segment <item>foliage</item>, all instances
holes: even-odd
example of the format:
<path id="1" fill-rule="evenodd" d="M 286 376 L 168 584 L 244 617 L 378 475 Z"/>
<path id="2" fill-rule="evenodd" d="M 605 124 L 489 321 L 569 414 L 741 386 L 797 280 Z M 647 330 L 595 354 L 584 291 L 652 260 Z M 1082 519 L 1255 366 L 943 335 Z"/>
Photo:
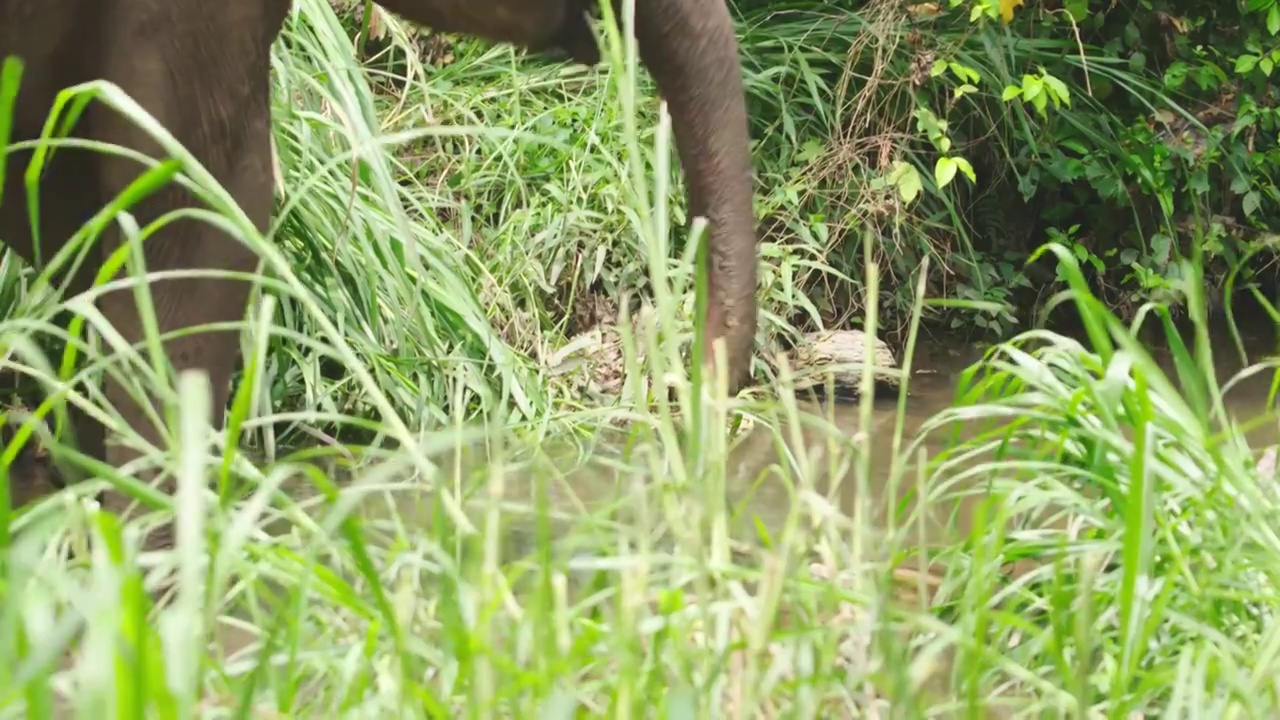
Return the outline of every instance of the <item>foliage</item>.
<path id="1" fill-rule="evenodd" d="M 1089 268 L 1096 289 L 1125 315 L 1149 298 L 1180 304 L 1178 259 L 1203 252 L 1216 288 L 1235 270 L 1251 281 L 1273 282 L 1267 269 L 1280 221 L 1278 97 L 1270 79 L 1280 55 L 1275 2 L 1213 3 L 1185 0 L 1101 4 L 1080 0 L 1026 4 L 1001 0 L 954 0 L 901 5 L 886 2 L 809 4 L 738 0 L 746 35 L 744 52 L 758 72 L 770 67 L 783 97 L 758 114 L 758 125 L 778 116 L 786 132 L 760 132 L 800 152 L 771 147 L 760 156 L 788 158 L 800 168 L 762 183 L 807 200 L 779 210 L 792 217 L 825 223 L 829 257 L 846 276 L 857 277 L 861 252 L 840 252 L 841 244 L 861 241 L 860 227 L 869 223 L 879 229 L 882 263 L 903 274 L 885 286 L 887 312 L 905 307 L 902 293 L 923 256 L 934 258 L 942 276 L 929 279 L 934 297 L 999 303 L 971 319 L 1001 336 L 1015 323 L 1034 320 L 1026 311 L 1062 283 L 1049 266 L 1022 267 L 1032 251 L 1048 238 L 1065 242 Z M 957 314 L 948 324 L 956 328 L 969 320 Z"/>

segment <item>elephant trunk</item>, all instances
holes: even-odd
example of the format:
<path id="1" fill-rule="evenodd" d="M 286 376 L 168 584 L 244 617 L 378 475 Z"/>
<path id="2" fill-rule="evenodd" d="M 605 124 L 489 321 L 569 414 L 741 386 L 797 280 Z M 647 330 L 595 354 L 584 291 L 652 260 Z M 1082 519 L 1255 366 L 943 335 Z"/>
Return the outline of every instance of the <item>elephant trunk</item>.
<path id="1" fill-rule="evenodd" d="M 714 358 L 715 339 L 722 338 L 731 394 L 748 380 L 756 329 L 757 256 L 753 209 L 753 180 L 742 73 L 734 27 L 724 0 L 642 0 L 636 13 L 636 34 L 641 57 L 668 104 L 678 153 L 688 184 L 689 217 L 703 216 L 708 222 L 709 240 L 708 315 L 705 319 L 708 343 L 706 363 Z"/>

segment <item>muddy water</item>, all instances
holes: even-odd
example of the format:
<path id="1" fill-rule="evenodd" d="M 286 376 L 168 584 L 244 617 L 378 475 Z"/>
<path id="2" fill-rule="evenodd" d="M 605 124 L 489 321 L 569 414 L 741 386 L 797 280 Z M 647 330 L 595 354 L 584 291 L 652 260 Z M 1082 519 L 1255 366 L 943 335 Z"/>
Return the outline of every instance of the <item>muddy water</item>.
<path id="1" fill-rule="evenodd" d="M 895 474 L 894 431 L 899 415 L 897 393 L 882 388 L 873 404 L 867 428 L 862 428 L 858 403 L 802 401 L 799 410 L 817 418 L 826 418 L 825 427 L 790 428 L 782 422 L 778 433 L 762 420 L 732 447 L 724 494 L 738 524 L 735 536 L 759 534 L 751 528 L 759 522 L 774 536 L 782 528 L 797 500 L 797 487 L 821 495 L 848 517 L 858 503 L 874 525 L 888 522 L 889 509 L 903 504 L 910 509 L 918 476 L 912 443 L 928 421 L 953 404 L 960 375 L 981 357 L 986 347 L 934 340 L 917 345 L 904 411 L 899 456 L 904 466 Z M 625 513 L 608 513 L 606 505 L 626 506 L 637 485 L 653 482 L 652 473 L 634 469 L 644 460 L 622 459 L 622 441 L 606 439 L 598 441 L 589 467 L 571 469 L 561 462 L 553 462 L 563 474 L 547 487 L 549 509 L 572 525 L 604 508 L 614 522 L 626 523 Z M 931 502 L 924 518 L 929 538 L 941 543 L 969 533 L 972 510 L 983 498 L 982 493 L 961 484 L 949 490 L 951 495 L 970 494 L 966 499 Z M 362 502 L 362 510 L 372 516 L 404 515 L 406 523 L 428 522 L 434 495 L 415 482 L 406 480 L 380 498 Z M 1223 397 L 1228 413 L 1242 423 L 1266 412 L 1273 371 L 1264 370 L 1234 384 Z M 506 478 L 501 497 L 516 527 L 538 506 L 538 484 L 532 483 L 529 470 L 515 470 Z M 1249 317 L 1239 323 L 1248 361 L 1256 363 L 1275 353 L 1277 335 L 1264 317 Z M 1245 367 L 1222 320 L 1215 322 L 1212 338 L 1219 384 L 1226 384 Z M 459 465 L 473 479 L 453 481 L 454 487 L 472 486 L 467 494 L 473 520 L 480 520 L 487 489 L 475 489 L 475 479 L 491 473 L 487 453 L 467 451 Z M 852 438 L 864 429 L 870 436 L 869 472 L 863 481 L 847 469 L 856 445 Z M 917 446 L 932 458 L 956 438 L 952 432 L 936 431 Z M 1280 441 L 1274 424 L 1266 423 L 1250 432 L 1250 442 L 1256 449 Z M 830 438 L 835 438 L 845 464 L 833 476 L 828 466 Z M 1176 386 L 1170 352 L 1152 347 L 1151 352 Z M 285 489 L 296 501 L 315 493 L 309 482 Z M 39 488 L 15 489 L 42 497 L 54 489 L 41 484 Z M 803 470 L 794 463 L 797 456 L 807 457 L 812 464 Z M 448 454 L 435 460 L 447 468 L 455 464 Z M 781 434 L 787 447 L 780 450 L 774 439 Z M 389 488 L 397 484 L 393 476 L 379 484 Z M 957 428 L 961 437 L 973 434 L 968 428 Z M 779 472 L 779 465 L 789 465 L 791 472 Z M 812 495 L 800 501 L 813 505 Z M 1082 333 L 1066 331 L 1082 340 Z M 368 474 L 368 466 L 354 474 Z"/>
<path id="2" fill-rule="evenodd" d="M 800 442 L 788 441 L 790 454 L 805 453 L 809 464 L 808 490 L 824 495 L 850 518 L 859 499 L 864 500 L 862 510 L 876 526 L 885 524 L 892 505 L 912 494 L 916 476 L 912 462 L 897 473 L 898 487 L 893 487 L 894 435 L 899 419 L 898 395 L 890 389 L 881 388 L 872 406 L 868 426 L 862 426 L 861 407 L 855 402 L 809 400 L 800 404 L 799 410 L 830 421 L 826 427 L 805 427 L 799 432 Z M 731 454 L 728 494 L 743 524 L 762 523 L 774 536 L 781 530 L 795 501 L 796 468 L 786 475 L 769 469 L 778 463 L 780 454 L 769 427 L 756 427 Z M 908 384 L 909 396 L 902 410 L 902 427 L 898 455 L 902 458 L 925 423 L 953 404 L 959 375 L 982 355 L 982 349 L 972 346 L 955 349 L 937 345 L 918 348 L 915 359 L 917 370 Z M 871 454 L 866 482 L 859 482 L 852 464 L 859 462 L 854 450 L 859 432 L 868 432 Z M 834 452 L 848 463 L 835 478 L 830 475 L 828 438 L 834 433 L 850 444 Z M 939 505 L 927 520 L 932 535 L 940 537 L 951 523 L 950 508 Z M 931 456 L 946 441 L 940 438 L 922 445 Z M 782 426 L 784 437 L 791 437 L 792 428 Z M 954 528 L 967 533 L 967 525 Z"/>
<path id="3" fill-rule="evenodd" d="M 894 456 L 892 439 L 898 416 L 897 393 L 879 392 L 870 417 L 871 451 L 870 472 L 866 482 L 859 484 L 851 473 L 844 474 L 834 495 L 847 515 L 861 496 L 863 508 L 875 525 L 884 526 L 889 510 L 903 502 L 908 509 L 914 507 L 915 453 L 907 454 L 906 473 L 899 472 L 896 486 L 892 481 Z M 1232 382 L 1224 396 L 1224 406 L 1234 421 L 1243 423 L 1265 414 L 1274 371 L 1267 368 L 1242 379 L 1231 380 L 1242 370 L 1275 354 L 1275 334 L 1269 323 L 1254 321 L 1240 331 L 1248 362 L 1243 363 L 1224 323 L 1212 325 L 1211 339 L 1215 357 L 1215 369 L 1220 386 Z M 946 347 L 937 344 L 918 347 L 903 420 L 901 451 L 906 451 L 925 423 L 953 404 L 961 372 L 982 357 L 983 349 L 975 346 Z M 743 503 L 747 522 L 760 521 L 774 533 L 781 528 L 794 501 L 787 482 L 774 478 L 749 491 L 745 485 L 757 481 L 770 465 L 778 462 L 779 454 L 766 429 L 758 429 L 732 455 L 735 475 L 729 486 L 729 496 L 753 495 Z M 985 498 L 977 489 L 960 484 L 949 489 L 947 500 L 930 503 L 923 517 L 930 544 L 950 542 L 969 533 L 975 507 Z M 850 436 L 860 431 L 860 409 L 855 403 L 805 403 L 806 411 L 831 418 L 835 427 Z M 1248 438 L 1255 451 L 1280 441 L 1275 423 L 1265 423 L 1249 431 Z M 936 430 L 919 445 L 931 457 L 956 438 L 952 433 Z M 1172 356 L 1167 347 L 1148 347 L 1174 387 L 1178 386 Z M 803 447 L 821 448 L 830 429 L 802 431 Z M 825 477 L 813 489 L 825 493 L 831 481 Z M 960 438 L 974 434 L 967 428 L 958 428 Z M 1083 334 L 1070 333 L 1083 341 Z"/>
<path id="4" fill-rule="evenodd" d="M 799 409 L 811 416 L 797 431 L 781 422 L 777 431 L 764 418 L 732 447 L 722 496 L 717 488 L 707 488 L 701 505 L 686 502 L 702 489 L 684 488 L 679 508 L 663 504 L 661 485 L 670 469 L 637 456 L 624 457 L 624 442 L 615 439 L 601 440 L 588 452 L 593 462 L 573 470 L 555 462 L 563 476 L 535 485 L 528 470 L 515 470 L 503 479 L 505 556 L 522 555 L 531 551 L 534 510 L 545 487 L 557 554 L 593 553 L 616 544 L 617 534 L 652 527 L 657 520 L 669 523 L 667 535 L 678 535 L 699 519 L 693 513 L 712 514 L 712 503 L 727 502 L 733 539 L 750 545 L 761 541 L 761 526 L 774 540 L 795 514 L 810 529 L 828 506 L 829 527 L 847 526 L 857 510 L 868 542 L 886 541 L 891 530 L 909 544 L 950 545 L 970 533 L 975 510 L 988 499 L 983 477 L 976 475 L 943 488 L 931 484 L 923 510 L 916 507 L 918 473 L 912 443 L 928 421 L 953 404 L 960 375 L 983 355 L 984 347 L 928 343 L 917 346 L 897 457 L 909 460 L 895 474 L 894 429 L 898 419 L 897 393 L 880 391 L 869 418 L 869 470 L 864 479 L 850 469 L 859 447 L 851 439 L 862 430 L 857 403 L 804 401 Z M 1266 370 L 1233 385 L 1224 396 L 1228 414 L 1243 423 L 1264 413 L 1273 372 Z M 1244 367 L 1222 324 L 1212 338 L 1219 384 L 1225 384 Z M 1254 322 L 1242 341 L 1252 364 L 1273 353 L 1275 335 L 1266 324 Z M 931 459 L 956 440 L 955 432 L 937 430 L 917 446 Z M 1273 424 L 1267 423 L 1250 432 L 1250 444 L 1259 449 L 1280 440 Z M 488 490 L 473 490 L 468 497 L 472 519 L 482 519 Z M 1151 351 L 1175 386 L 1171 354 L 1155 347 Z M 463 462 L 476 468 L 472 479 L 492 474 L 483 458 Z M 413 502 L 394 502 L 396 514 L 422 515 L 407 509 Z M 1042 517 L 1025 519 L 1030 526 L 1059 525 Z M 832 438 L 843 465 L 830 463 Z M 973 434 L 972 426 L 956 429 L 960 438 Z M 1039 511 L 1064 517 L 1055 507 Z M 776 437 L 785 437 L 785 448 L 779 448 Z M 795 461 L 807 457 L 808 467 Z"/>

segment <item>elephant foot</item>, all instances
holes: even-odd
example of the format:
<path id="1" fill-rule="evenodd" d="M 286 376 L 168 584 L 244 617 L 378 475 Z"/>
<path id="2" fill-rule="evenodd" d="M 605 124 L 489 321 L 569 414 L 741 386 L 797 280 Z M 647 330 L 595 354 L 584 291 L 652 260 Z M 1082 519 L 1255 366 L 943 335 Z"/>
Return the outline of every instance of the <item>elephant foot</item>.
<path id="1" fill-rule="evenodd" d="M 9 466 L 8 475 L 11 509 L 16 509 L 35 503 L 59 491 L 67 485 L 63 475 L 56 466 L 47 450 L 34 437 L 29 440 Z"/>

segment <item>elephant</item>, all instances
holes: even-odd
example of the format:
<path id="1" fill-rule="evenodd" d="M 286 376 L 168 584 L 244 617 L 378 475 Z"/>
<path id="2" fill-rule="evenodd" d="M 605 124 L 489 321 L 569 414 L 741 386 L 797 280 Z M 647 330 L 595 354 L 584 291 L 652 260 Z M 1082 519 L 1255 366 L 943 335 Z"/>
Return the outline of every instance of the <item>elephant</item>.
<path id="1" fill-rule="evenodd" d="M 274 205 L 270 114 L 270 50 L 290 12 L 290 0 L 0 0 L 0 59 L 14 55 L 25 64 L 9 142 L 37 140 L 57 92 L 75 84 L 100 79 L 115 83 L 153 116 L 204 165 L 263 233 L 268 229 Z M 731 393 L 745 385 L 755 338 L 757 262 L 748 120 L 737 38 L 725 0 L 637 0 L 634 25 L 640 57 L 669 106 L 679 160 L 688 182 L 689 216 L 708 220 L 708 341 L 704 364 L 720 359 L 728 370 Z M 29 148 L 9 151 L 0 199 L 0 240 L 31 264 L 47 260 L 91 217 L 147 168 L 131 158 L 76 148 L 59 148 L 40 177 L 39 256 L 33 239 L 24 175 L 33 153 Z M 439 31 L 516 45 L 535 52 L 559 52 L 590 66 L 601 59 L 590 21 L 598 11 L 597 0 L 380 0 L 381 6 L 411 22 Z M 259 258 L 224 228 L 185 217 L 164 227 L 144 242 L 144 257 L 149 272 L 208 268 L 254 274 Z M 155 319 L 162 334 L 209 323 L 242 323 L 253 284 L 226 278 L 190 277 L 149 281 Z M 165 341 L 164 351 L 174 371 L 198 369 L 207 373 L 213 393 L 213 427 L 221 427 L 241 347 L 235 330 L 185 334 Z M 105 105 L 90 102 L 72 130 L 75 136 L 129 148 L 154 158 L 164 158 L 157 142 Z M 81 454 L 118 469 L 139 454 L 120 443 L 108 444 L 104 426 L 71 406 L 71 427 Z M 144 326 L 131 289 L 107 291 L 96 300 L 98 310 L 124 339 L 137 345 L 144 341 Z M 106 375 L 104 396 L 143 438 L 158 446 L 161 436 L 144 404 L 156 398 L 136 399 Z M 176 182 L 139 199 L 130 209 L 140 228 L 165 214 L 198 202 Z M 115 222 L 98 238 L 94 256 L 70 277 L 58 278 L 70 294 L 89 289 L 106 256 L 126 240 Z M 125 493 L 112 490 L 103 499 L 104 508 L 123 514 L 131 504 Z"/>

